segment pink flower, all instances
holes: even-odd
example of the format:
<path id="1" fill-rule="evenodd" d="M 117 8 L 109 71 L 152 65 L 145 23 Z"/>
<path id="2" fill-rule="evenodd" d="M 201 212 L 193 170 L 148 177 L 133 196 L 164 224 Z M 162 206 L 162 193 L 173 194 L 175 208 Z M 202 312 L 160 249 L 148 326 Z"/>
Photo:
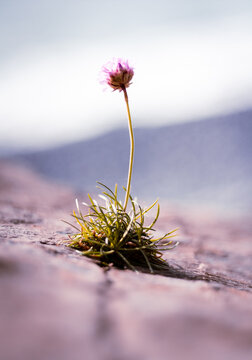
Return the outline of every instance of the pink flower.
<path id="1" fill-rule="evenodd" d="M 106 84 L 113 88 L 114 91 L 119 89 L 119 93 L 127 88 L 131 85 L 131 81 L 133 77 L 134 73 L 133 68 L 132 68 L 128 65 L 128 61 L 124 61 L 120 59 L 117 59 L 105 65 L 102 69 L 104 80 L 101 82 Z"/>

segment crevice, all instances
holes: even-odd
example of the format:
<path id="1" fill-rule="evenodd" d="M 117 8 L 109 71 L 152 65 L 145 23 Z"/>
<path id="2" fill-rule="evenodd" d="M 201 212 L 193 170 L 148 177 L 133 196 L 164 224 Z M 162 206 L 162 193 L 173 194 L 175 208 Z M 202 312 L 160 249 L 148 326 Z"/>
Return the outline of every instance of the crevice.
<path id="1" fill-rule="evenodd" d="M 17 273 L 19 269 L 16 263 L 12 260 L 5 258 L 0 257 L 0 275 L 8 273 L 9 274 L 15 274 Z"/>
<path id="2" fill-rule="evenodd" d="M 248 282 L 245 282 L 230 278 L 226 277 L 225 275 L 219 274 L 214 274 L 210 272 L 201 270 L 201 271 L 194 269 L 186 269 L 178 265 L 174 266 L 167 264 L 166 269 L 159 270 L 155 270 L 154 274 L 163 276 L 187 280 L 191 280 L 198 281 L 196 280 L 204 281 L 210 283 L 216 283 L 225 286 L 233 288 L 244 291 L 252 292 L 252 284 Z M 137 270 L 144 273 L 149 273 L 149 270 L 141 267 Z"/>
<path id="3" fill-rule="evenodd" d="M 247 282 L 239 280 L 232 278 L 220 273 L 219 274 L 213 273 L 209 271 L 197 268 L 194 269 L 190 268 L 185 268 L 177 264 L 172 265 L 167 263 L 162 263 L 162 267 L 157 266 L 153 266 L 154 271 L 152 274 L 147 266 L 143 263 L 139 266 L 134 262 L 134 266 L 136 270 L 143 273 L 147 273 L 151 275 L 159 275 L 174 278 L 187 280 L 194 281 L 204 281 L 208 283 L 213 283 L 243 291 L 252 292 L 252 283 L 248 280 Z M 105 275 L 111 267 L 104 267 L 104 265 L 98 261 L 94 260 L 95 263 L 105 269 Z M 125 268 L 115 266 L 118 270 L 123 271 L 126 267 Z"/>
<path id="4" fill-rule="evenodd" d="M 124 356 L 123 345 L 118 337 L 118 333 L 116 329 L 116 320 L 109 305 L 110 305 L 112 296 L 114 296 L 113 291 L 113 281 L 109 278 L 109 274 L 108 269 L 104 268 L 104 280 L 98 285 L 97 294 L 97 315 L 95 323 L 95 337 L 99 346 L 99 350 L 102 355 L 102 359 L 107 360 L 127 360 L 128 356 Z M 113 346 L 109 345 L 113 340 Z"/>
<path id="5" fill-rule="evenodd" d="M 109 279 L 108 275 L 108 271 L 104 270 L 104 281 L 99 284 L 97 292 L 98 296 L 97 313 L 97 324 L 96 333 L 98 337 L 103 338 L 110 335 L 110 331 L 111 332 L 113 327 L 111 321 L 111 319 L 108 312 L 108 299 L 110 295 L 112 284 L 113 283 L 111 279 Z"/>

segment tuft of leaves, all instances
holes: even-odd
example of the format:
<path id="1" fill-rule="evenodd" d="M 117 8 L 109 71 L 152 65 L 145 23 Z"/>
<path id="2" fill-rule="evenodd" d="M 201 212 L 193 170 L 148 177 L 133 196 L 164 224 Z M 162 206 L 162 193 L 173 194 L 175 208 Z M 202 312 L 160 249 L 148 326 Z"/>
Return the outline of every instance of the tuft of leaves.
<path id="1" fill-rule="evenodd" d="M 130 196 L 131 208 L 129 212 L 125 211 L 121 203 L 117 197 L 117 184 L 114 191 L 98 181 L 99 187 L 102 191 L 102 195 L 98 195 L 105 201 L 105 206 L 101 206 L 89 195 L 90 204 L 82 203 L 88 207 L 88 214 L 83 215 L 76 200 L 77 212 L 73 211 L 73 216 L 78 226 L 65 222 L 77 229 L 77 233 L 69 236 L 68 246 L 80 251 L 86 256 L 93 259 L 98 260 L 101 265 L 107 266 L 111 264 L 117 267 L 122 268 L 127 267 L 135 271 L 137 267 L 147 268 L 152 273 L 157 269 L 167 268 L 167 264 L 162 257 L 162 252 L 173 248 L 179 244 L 169 239 L 174 237 L 177 229 L 173 230 L 158 238 L 154 238 L 151 234 L 155 231 L 153 227 L 158 219 L 160 211 L 160 207 L 157 199 L 149 208 L 144 209 Z M 145 226 L 145 214 L 151 210 L 157 204 L 157 210 L 155 218 L 150 225 Z"/>

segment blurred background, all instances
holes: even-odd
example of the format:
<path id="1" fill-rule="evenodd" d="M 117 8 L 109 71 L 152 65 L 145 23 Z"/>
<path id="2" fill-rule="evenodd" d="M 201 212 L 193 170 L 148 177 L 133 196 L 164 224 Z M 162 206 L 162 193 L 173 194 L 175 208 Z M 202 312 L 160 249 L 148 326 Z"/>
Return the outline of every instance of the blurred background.
<path id="1" fill-rule="evenodd" d="M 135 71 L 134 82 L 128 90 L 136 138 L 136 152 L 133 177 L 132 192 L 141 198 L 150 199 L 160 196 L 164 201 L 186 205 L 204 206 L 228 213 L 247 213 L 251 211 L 252 169 L 251 161 L 252 149 L 252 65 L 252 2 L 248 0 L 173 0 L 129 0 L 125 3 L 114 0 L 64 0 L 0 0 L 0 155 L 32 167 L 43 175 L 72 186 L 81 191 L 94 191 L 96 179 L 104 182 L 111 187 L 115 182 L 125 186 L 127 176 L 129 148 L 126 111 L 122 94 L 105 89 L 99 82 L 99 75 L 102 65 L 114 57 L 121 57 L 129 60 Z"/>

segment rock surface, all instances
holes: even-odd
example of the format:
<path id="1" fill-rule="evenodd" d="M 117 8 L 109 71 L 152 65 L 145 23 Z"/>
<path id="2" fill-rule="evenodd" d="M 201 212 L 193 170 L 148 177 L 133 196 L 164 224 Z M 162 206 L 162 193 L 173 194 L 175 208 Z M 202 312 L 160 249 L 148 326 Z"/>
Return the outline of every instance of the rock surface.
<path id="1" fill-rule="evenodd" d="M 172 269 L 169 273 L 155 275 L 113 269 L 106 271 L 62 243 L 70 229 L 61 219 L 67 219 L 73 208 L 75 196 L 71 190 L 44 181 L 28 170 L 0 162 L 0 358 L 4 360 L 78 360 L 117 360 L 214 359 L 243 360 L 252 358 L 252 300 L 251 269 L 252 249 L 251 245 L 252 225 L 251 219 L 217 219 L 203 213 L 186 213 L 168 210 L 163 213 L 159 223 L 160 230 L 180 226 L 180 246 L 165 255 Z"/>

